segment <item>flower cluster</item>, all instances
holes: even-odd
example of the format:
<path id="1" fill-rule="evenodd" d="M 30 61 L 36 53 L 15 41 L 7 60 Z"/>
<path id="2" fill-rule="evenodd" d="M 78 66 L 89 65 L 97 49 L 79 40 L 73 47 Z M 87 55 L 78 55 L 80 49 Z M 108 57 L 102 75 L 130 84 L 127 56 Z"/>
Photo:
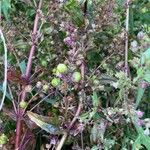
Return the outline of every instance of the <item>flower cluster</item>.
<path id="1" fill-rule="evenodd" d="M 59 26 L 62 27 L 59 29 L 65 32 L 66 32 L 66 36 L 63 41 L 64 41 L 64 43 L 68 46 L 69 50 L 68 55 L 69 53 L 69 59 L 72 63 L 73 61 L 73 59 L 75 55 L 76 51 L 77 41 L 76 43 L 77 39 L 76 41 L 77 37 L 77 30 L 74 26 L 74 25 L 68 23 L 62 22 L 63 23 Z"/>
<path id="2" fill-rule="evenodd" d="M 138 111 L 137 109 L 136 114 L 138 118 L 137 123 L 139 126 L 144 126 L 145 130 L 144 128 L 144 134 L 146 135 L 150 135 L 150 118 L 148 118 L 142 119 L 142 118 L 144 114 L 145 113 L 139 110 Z"/>
<path id="3" fill-rule="evenodd" d="M 145 113 L 139 110 L 138 111 L 137 109 L 136 114 L 138 118 L 137 123 L 139 126 L 142 126 L 144 123 L 142 119 L 140 118 L 142 118 L 144 114 Z"/>

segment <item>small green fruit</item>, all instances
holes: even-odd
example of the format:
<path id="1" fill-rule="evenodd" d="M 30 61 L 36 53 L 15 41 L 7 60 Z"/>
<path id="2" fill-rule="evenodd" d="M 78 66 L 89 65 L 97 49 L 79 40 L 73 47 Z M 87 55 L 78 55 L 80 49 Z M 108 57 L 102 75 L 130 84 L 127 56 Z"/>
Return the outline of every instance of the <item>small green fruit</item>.
<path id="1" fill-rule="evenodd" d="M 46 60 L 42 60 L 41 63 L 42 66 L 47 67 L 47 61 Z"/>
<path id="2" fill-rule="evenodd" d="M 4 134 L 3 133 L 0 137 L 0 145 L 3 145 L 7 143 L 8 139 L 6 135 Z"/>
<path id="3" fill-rule="evenodd" d="M 51 71 L 54 73 L 56 73 L 57 69 L 55 68 Z"/>
<path id="4" fill-rule="evenodd" d="M 57 69 L 59 73 L 66 73 L 67 71 L 67 66 L 64 64 L 58 64 Z"/>
<path id="5" fill-rule="evenodd" d="M 56 69 L 55 75 L 58 77 L 62 74 L 57 70 Z"/>
<path id="6" fill-rule="evenodd" d="M 43 84 L 43 89 L 46 93 L 47 90 L 48 92 L 49 86 L 45 84 L 44 86 Z"/>
<path id="7" fill-rule="evenodd" d="M 81 73 L 79 72 L 74 72 L 72 76 L 73 83 L 74 82 L 79 82 L 81 79 Z"/>
<path id="8" fill-rule="evenodd" d="M 23 101 L 22 100 L 19 104 L 20 107 L 24 109 L 26 108 L 28 104 L 26 103 L 28 102 Z"/>
<path id="9" fill-rule="evenodd" d="M 51 83 L 53 87 L 57 87 L 60 83 L 60 79 L 58 78 L 53 78 L 51 82 Z"/>

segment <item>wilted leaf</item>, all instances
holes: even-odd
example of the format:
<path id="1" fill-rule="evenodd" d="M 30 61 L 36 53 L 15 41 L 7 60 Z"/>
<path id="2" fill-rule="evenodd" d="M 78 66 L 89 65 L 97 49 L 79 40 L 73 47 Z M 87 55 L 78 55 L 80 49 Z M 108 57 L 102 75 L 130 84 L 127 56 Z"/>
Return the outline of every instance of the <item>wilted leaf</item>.
<path id="1" fill-rule="evenodd" d="M 42 116 L 39 115 L 28 111 L 27 114 L 30 119 L 41 128 L 51 134 L 63 134 L 63 131 L 62 131 L 58 128 L 53 125 L 46 122 L 43 122 L 41 119 Z"/>
<path id="2" fill-rule="evenodd" d="M 105 120 L 101 119 L 99 123 L 95 123 L 92 129 L 91 130 L 90 140 L 95 143 L 95 142 L 99 142 L 103 140 L 104 134 L 106 130 L 106 124 Z"/>

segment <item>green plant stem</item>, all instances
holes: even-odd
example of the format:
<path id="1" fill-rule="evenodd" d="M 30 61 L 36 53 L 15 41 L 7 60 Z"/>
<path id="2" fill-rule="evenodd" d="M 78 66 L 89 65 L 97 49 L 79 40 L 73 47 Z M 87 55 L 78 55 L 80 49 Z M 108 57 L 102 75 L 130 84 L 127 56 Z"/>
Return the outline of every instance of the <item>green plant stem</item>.
<path id="1" fill-rule="evenodd" d="M 1 29 L 0 27 L 0 37 L 3 43 L 4 51 L 4 74 L 3 89 L 3 94 L 0 105 L 0 112 L 3 106 L 4 102 L 4 100 L 6 95 L 7 85 L 7 65 L 8 67 L 7 58 L 7 49 L 5 39 Z"/>
<path id="2" fill-rule="evenodd" d="M 129 38 L 128 40 L 129 28 L 129 4 L 130 0 L 126 0 L 126 20 L 125 24 L 126 22 L 125 26 L 126 25 L 125 29 L 126 29 L 125 44 L 125 73 L 128 78 L 129 71 L 128 60 L 128 46 Z M 128 110 L 128 106 L 127 102 L 128 98 L 128 89 L 125 88 L 124 95 L 124 99 L 125 109 Z"/>
<path id="3" fill-rule="evenodd" d="M 68 135 L 68 134 L 69 133 L 65 132 L 60 141 L 57 147 L 56 146 L 56 150 L 61 150 L 66 139 Z"/>
<path id="4" fill-rule="evenodd" d="M 128 36 L 129 32 L 129 4 L 130 0 L 127 0 L 126 3 L 126 23 L 125 21 L 126 27 L 125 26 L 126 30 L 125 44 L 125 72 L 128 76 L 129 71 L 128 62 L 128 44 L 129 40 Z"/>

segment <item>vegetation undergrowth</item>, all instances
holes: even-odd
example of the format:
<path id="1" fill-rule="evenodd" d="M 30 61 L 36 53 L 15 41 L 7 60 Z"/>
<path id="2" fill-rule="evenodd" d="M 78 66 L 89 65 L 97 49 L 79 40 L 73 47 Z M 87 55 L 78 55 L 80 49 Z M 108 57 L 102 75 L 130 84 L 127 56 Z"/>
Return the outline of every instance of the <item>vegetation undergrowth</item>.
<path id="1" fill-rule="evenodd" d="M 150 4 L 149 0 L 64 0 L 0 0 L 0 95 L 1 99 L 0 104 L 0 145 L 2 149 L 11 150 L 42 150 L 46 149 L 67 150 L 131 150 L 150 150 L 150 65 Z"/>

